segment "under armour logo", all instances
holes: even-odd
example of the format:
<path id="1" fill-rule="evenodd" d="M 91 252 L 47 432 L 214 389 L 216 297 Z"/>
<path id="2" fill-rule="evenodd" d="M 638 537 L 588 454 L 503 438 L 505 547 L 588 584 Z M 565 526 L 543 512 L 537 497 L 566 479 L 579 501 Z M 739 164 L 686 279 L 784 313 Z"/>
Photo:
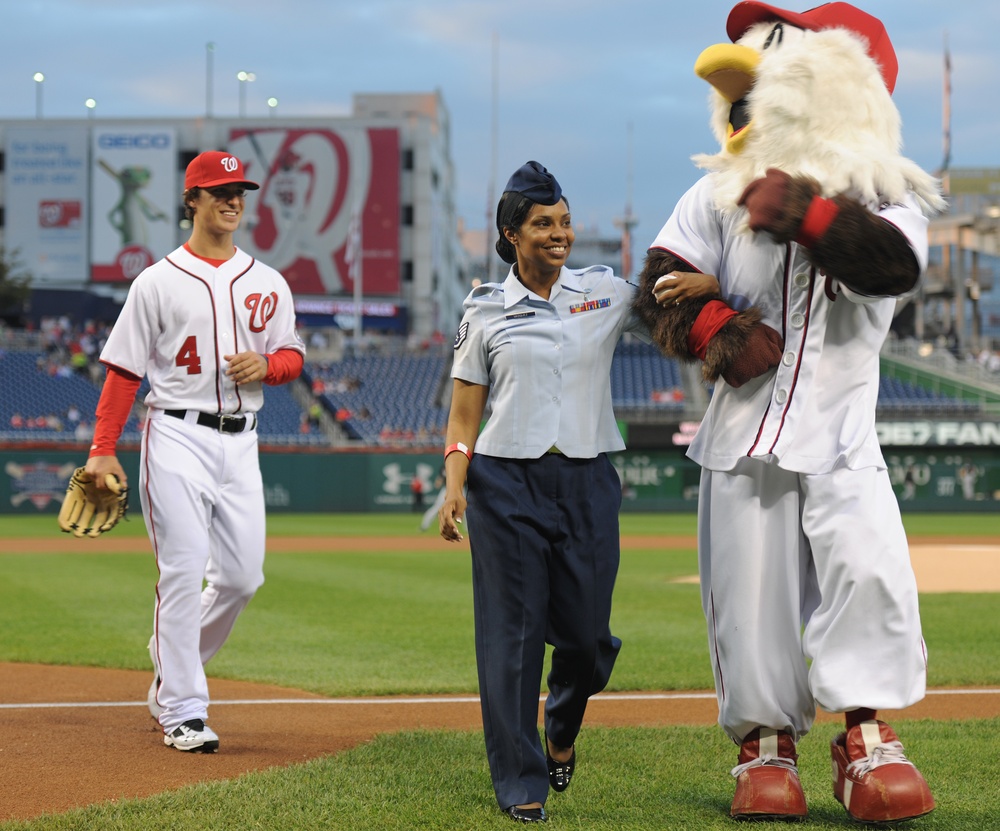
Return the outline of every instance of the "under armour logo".
<path id="1" fill-rule="evenodd" d="M 386 493 L 394 494 L 398 494 L 402 492 L 405 486 L 407 488 L 412 477 L 403 473 L 401 466 L 397 463 L 392 463 L 383 467 L 382 471 L 384 476 L 383 489 Z"/>

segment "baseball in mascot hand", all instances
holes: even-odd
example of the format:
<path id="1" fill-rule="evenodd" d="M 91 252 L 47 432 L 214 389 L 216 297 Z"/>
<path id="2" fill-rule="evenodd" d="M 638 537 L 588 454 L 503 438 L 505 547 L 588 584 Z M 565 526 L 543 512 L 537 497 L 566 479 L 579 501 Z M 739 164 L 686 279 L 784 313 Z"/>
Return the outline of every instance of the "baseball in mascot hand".
<path id="1" fill-rule="evenodd" d="M 128 488 L 123 486 L 114 474 L 105 475 L 106 490 L 98 488 L 94 478 L 82 467 L 78 467 L 71 475 L 58 517 L 60 529 L 77 537 L 97 537 L 111 530 L 126 516 L 128 505 Z"/>

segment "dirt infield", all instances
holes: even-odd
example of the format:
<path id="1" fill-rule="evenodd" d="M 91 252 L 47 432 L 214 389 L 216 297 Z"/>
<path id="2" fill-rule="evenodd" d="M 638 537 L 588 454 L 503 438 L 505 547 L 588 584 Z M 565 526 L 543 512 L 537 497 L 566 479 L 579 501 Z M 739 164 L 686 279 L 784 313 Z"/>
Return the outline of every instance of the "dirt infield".
<path id="1" fill-rule="evenodd" d="M 282 766 L 344 751 L 379 734 L 407 729 L 480 729 L 479 701 L 471 696 L 405 698 L 332 699 L 278 687 L 212 679 L 212 725 L 222 738 L 220 751 L 215 755 L 185 754 L 163 747 L 161 731 L 145 709 L 145 695 L 151 677 L 145 672 L 0 663 L 0 695 L 3 730 L 0 747 L 0 820 L 27 818 L 109 800 L 142 797 L 194 783 L 234 778 L 244 773 Z M 714 693 L 605 694 L 594 698 L 588 710 L 587 724 L 604 726 L 692 724 L 714 724 L 717 714 Z M 1000 691 L 938 691 L 904 712 L 884 714 L 887 719 L 1000 717 Z M 822 714 L 820 722 L 840 718 Z"/>
<path id="2" fill-rule="evenodd" d="M 334 699 L 279 687 L 211 679 L 212 727 L 223 737 L 219 754 L 183 754 L 163 747 L 161 731 L 146 710 L 145 699 L 150 677 L 148 672 L 0 663 L 0 783 L 0 821 L 62 811 L 102 801 L 146 796 L 197 782 L 228 779 L 243 774 L 341 752 L 382 733 L 408 729 L 481 729 L 479 703 L 474 696 L 404 698 Z M 1000 538 L 991 537 L 951 546 L 937 539 L 911 540 L 911 555 L 921 591 L 1000 591 Z M 715 723 L 717 710 L 713 693 L 659 693 L 597 695 L 588 709 L 587 724 L 609 726 Z M 935 690 L 918 704 L 900 713 L 885 712 L 885 718 L 983 718 L 1000 716 L 1000 690 Z M 356 550 L 372 545 L 373 540 L 327 540 L 286 538 L 269 540 L 271 551 Z M 65 550 L 65 540 L 0 540 L 0 552 Z M 624 547 L 694 546 L 694 540 L 654 538 L 623 539 Z M 143 551 L 144 540 L 101 540 L 102 551 Z M 420 538 L 413 549 L 441 548 L 439 539 Z M 840 718 L 821 714 L 820 722 Z"/>

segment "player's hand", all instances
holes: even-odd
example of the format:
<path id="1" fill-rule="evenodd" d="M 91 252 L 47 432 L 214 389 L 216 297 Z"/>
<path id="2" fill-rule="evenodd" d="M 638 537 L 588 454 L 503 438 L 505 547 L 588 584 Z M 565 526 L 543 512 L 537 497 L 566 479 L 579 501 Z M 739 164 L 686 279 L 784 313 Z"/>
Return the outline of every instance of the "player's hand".
<path id="1" fill-rule="evenodd" d="M 714 275 L 704 274 L 697 272 L 686 272 L 674 271 L 658 278 L 653 288 L 653 295 L 661 306 L 677 305 L 684 301 L 707 295 L 717 295 L 719 291 L 719 284 L 717 279 Z"/>
<path id="2" fill-rule="evenodd" d="M 251 351 L 248 351 L 222 357 L 229 363 L 225 374 L 240 386 L 250 383 L 262 381 L 267 374 L 268 366 L 266 358 L 261 354 Z"/>
<path id="3" fill-rule="evenodd" d="M 465 539 L 459 528 L 466 509 L 466 501 L 463 495 L 446 497 L 445 501 L 438 513 L 440 536 L 450 542 L 460 542 Z"/>
<path id="4" fill-rule="evenodd" d="M 108 456 L 93 456 L 88 459 L 85 466 L 85 472 L 93 478 L 95 486 L 102 491 L 108 489 L 105 478 L 108 473 L 117 477 L 122 487 L 127 487 L 127 478 L 115 454 Z"/>

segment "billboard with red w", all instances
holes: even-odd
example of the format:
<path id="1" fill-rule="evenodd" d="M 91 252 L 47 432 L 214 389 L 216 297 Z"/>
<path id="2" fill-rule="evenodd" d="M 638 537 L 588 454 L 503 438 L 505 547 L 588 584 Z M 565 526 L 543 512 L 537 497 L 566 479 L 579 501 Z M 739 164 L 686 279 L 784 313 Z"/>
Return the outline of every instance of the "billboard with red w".
<path id="1" fill-rule="evenodd" d="M 227 149 L 243 161 L 248 178 L 260 184 L 260 190 L 247 193 L 245 220 L 237 237 L 237 245 L 282 273 L 295 294 L 353 295 L 355 274 L 365 295 L 398 295 L 400 279 L 399 236 L 400 194 L 399 131 L 394 128 L 367 128 L 358 126 L 339 129 L 296 129 L 287 127 L 233 128 Z M 354 237 L 360 256 L 350 250 L 353 215 L 357 215 Z"/>

